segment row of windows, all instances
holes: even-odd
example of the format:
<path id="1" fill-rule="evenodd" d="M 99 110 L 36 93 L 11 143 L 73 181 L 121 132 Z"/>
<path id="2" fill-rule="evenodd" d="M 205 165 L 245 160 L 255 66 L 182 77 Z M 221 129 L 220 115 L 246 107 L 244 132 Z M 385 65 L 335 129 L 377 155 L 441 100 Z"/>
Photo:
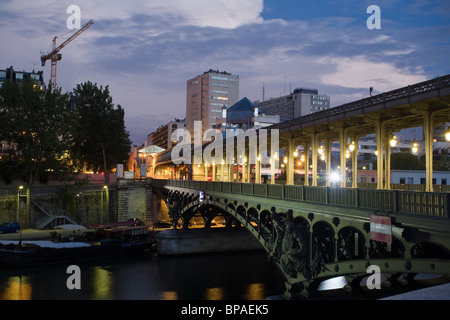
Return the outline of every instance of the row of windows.
<path id="1" fill-rule="evenodd" d="M 235 82 L 236 80 L 235 78 L 231 78 L 218 76 L 212 76 L 211 79 L 214 80 L 226 81 Z"/>
<path id="2" fill-rule="evenodd" d="M 409 178 L 404 177 L 400 177 L 399 182 L 401 184 L 414 184 L 414 178 L 412 177 L 407 177 Z M 446 178 L 442 178 L 441 181 L 441 185 L 447 185 L 447 180 Z M 420 180 L 420 184 L 426 184 L 426 178 L 422 178 L 421 176 Z M 437 182 L 436 178 L 434 178 L 433 177 L 432 182 L 435 186 L 437 183 Z"/>
<path id="3" fill-rule="evenodd" d="M 224 107 L 222 106 L 228 107 L 228 105 L 227 104 L 215 103 L 211 103 L 211 106 L 217 106 Z"/>
<path id="4" fill-rule="evenodd" d="M 227 88 L 230 86 L 227 84 L 213 83 L 211 83 L 211 87 L 212 86 L 220 87 Z"/>
<path id="5" fill-rule="evenodd" d="M 226 94 L 228 94 L 228 91 L 222 90 L 211 90 L 211 93 Z"/>
<path id="6" fill-rule="evenodd" d="M 228 101 L 228 97 L 216 96 L 211 96 L 212 99 L 221 100 Z"/>

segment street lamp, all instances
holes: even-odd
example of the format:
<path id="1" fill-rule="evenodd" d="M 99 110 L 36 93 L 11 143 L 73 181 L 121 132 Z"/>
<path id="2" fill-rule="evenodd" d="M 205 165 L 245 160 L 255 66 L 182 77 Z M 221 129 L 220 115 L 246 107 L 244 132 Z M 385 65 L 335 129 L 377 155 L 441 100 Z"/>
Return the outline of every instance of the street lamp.
<path id="1" fill-rule="evenodd" d="M 447 129 L 447 132 L 445 133 L 445 137 L 447 141 L 450 141 L 450 125 Z"/>
<path id="2" fill-rule="evenodd" d="M 419 146 L 417 142 L 415 140 L 412 145 L 412 149 L 411 147 L 413 153 L 417 153 L 418 151 Z"/>
<path id="3" fill-rule="evenodd" d="M 22 189 L 23 191 L 23 186 L 19 186 L 18 188 L 17 197 L 17 208 L 16 217 L 16 221 L 19 222 L 19 218 L 20 204 L 20 193 Z"/>
<path id="4" fill-rule="evenodd" d="M 398 141 L 397 142 L 397 138 L 394 134 L 394 137 L 393 135 L 390 141 L 390 145 L 391 147 L 395 147 L 396 146 Z"/>
<path id="5" fill-rule="evenodd" d="M 353 140 L 349 146 L 350 153 L 351 152 L 353 152 L 355 150 L 356 146 L 354 141 Z"/>
<path id="6" fill-rule="evenodd" d="M 106 203 L 108 206 L 109 199 L 108 190 L 108 186 L 106 185 L 104 185 L 101 191 L 101 202 L 100 206 L 101 212 L 101 225 L 103 222 L 103 191 L 105 191 L 106 197 Z"/>

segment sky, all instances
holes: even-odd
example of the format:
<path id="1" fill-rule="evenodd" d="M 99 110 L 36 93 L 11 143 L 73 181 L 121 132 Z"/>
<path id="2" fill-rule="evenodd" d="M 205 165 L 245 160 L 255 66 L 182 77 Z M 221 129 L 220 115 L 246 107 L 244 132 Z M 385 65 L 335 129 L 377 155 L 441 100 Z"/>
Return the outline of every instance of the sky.
<path id="1" fill-rule="evenodd" d="M 367 97 L 371 86 L 377 94 L 445 75 L 450 74 L 450 0 L 413 1 L 387 0 L 310 1 L 306 0 L 132 0 L 128 1 L 106 0 L 0 0 L 0 70 L 13 66 L 15 70 L 44 70 L 44 81 L 48 83 L 50 76 L 50 62 L 42 68 L 40 60 L 41 53 L 47 53 L 56 35 L 58 46 L 73 34 L 66 24 L 73 21 L 73 12 L 66 13 L 70 5 L 79 6 L 81 26 L 92 19 L 95 24 L 61 50 L 62 59 L 57 66 L 57 84 L 65 92 L 70 92 L 80 83 L 90 81 L 104 87 L 108 85 L 114 103 L 124 107 L 126 127 L 134 144 L 141 145 L 150 133 L 174 119 L 186 117 L 186 81 L 211 69 L 229 72 L 240 76 L 240 98 L 262 99 L 264 86 L 266 98 L 288 94 L 290 90 L 301 87 L 318 89 L 320 94 L 330 95 L 332 107 Z M 379 6 L 380 29 L 368 28 L 367 21 L 373 23 L 373 11 L 366 12 L 370 5 Z"/>

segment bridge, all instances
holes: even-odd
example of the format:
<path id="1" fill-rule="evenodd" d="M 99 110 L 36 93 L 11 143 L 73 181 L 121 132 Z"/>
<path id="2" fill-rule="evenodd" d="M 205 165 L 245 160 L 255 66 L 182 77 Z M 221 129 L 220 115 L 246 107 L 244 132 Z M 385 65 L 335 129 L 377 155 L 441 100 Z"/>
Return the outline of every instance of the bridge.
<path id="1" fill-rule="evenodd" d="M 226 227 L 244 227 L 258 240 L 285 277 L 286 297 L 292 297 L 299 293 L 306 295 L 322 280 L 345 274 L 350 288 L 358 288 L 369 266 L 376 266 L 387 275 L 387 284 L 409 283 L 417 273 L 431 273 L 450 277 L 450 194 L 446 188 L 437 189 L 433 182 L 433 150 L 434 128 L 450 121 L 450 75 L 438 78 L 378 95 L 267 127 L 270 136 L 276 134 L 279 139 L 270 149 L 270 164 L 264 166 L 271 171 L 270 183 L 261 183 L 261 149 L 248 146 L 240 150 L 234 148 L 232 163 L 219 159 L 212 163 L 195 163 L 173 164 L 171 150 L 164 151 L 153 157 L 150 185 L 153 191 L 162 195 L 169 209 L 169 213 L 174 225 L 180 224 L 187 230 L 193 217 L 202 217 L 207 229 L 215 218 L 220 217 L 226 221 Z M 426 164 L 426 182 L 423 191 L 396 190 L 390 182 L 391 137 L 400 129 L 423 127 Z M 376 177 L 374 185 L 361 186 L 357 184 L 358 159 L 353 147 L 358 144 L 358 139 L 369 134 L 375 135 Z M 339 143 L 339 161 L 333 165 L 339 171 L 340 179 L 337 185 L 331 182 L 332 167 L 331 144 Z M 302 149 L 304 170 L 301 185 L 296 185 L 294 178 L 294 164 Z M 326 178 L 323 186 L 318 182 L 319 153 L 324 154 Z M 287 178 L 283 184 L 275 180 L 275 170 L 281 161 Z M 351 161 L 351 185 L 347 185 L 347 161 Z M 199 146 L 191 145 L 193 151 L 200 147 L 204 151 L 208 143 Z"/>
<path id="2" fill-rule="evenodd" d="M 372 265 L 378 266 L 382 272 L 388 275 L 388 283 L 409 282 L 416 273 L 430 273 L 450 277 L 450 193 L 434 193 L 407 191 L 281 185 L 228 182 L 216 182 L 177 180 L 152 180 L 151 184 L 155 190 L 163 195 L 169 208 L 169 213 L 175 224 L 179 222 L 188 230 L 192 217 L 201 216 L 205 222 L 205 227 L 209 227 L 215 218 L 220 217 L 225 220 L 228 228 L 243 226 L 257 239 L 286 278 L 286 296 L 291 297 L 297 293 L 305 295 L 322 280 L 345 274 L 351 287 L 358 288 L 362 278 L 367 275 L 367 268 Z M 387 221 L 383 232 L 391 236 L 389 240 L 377 238 L 376 217 L 382 217 Z"/>

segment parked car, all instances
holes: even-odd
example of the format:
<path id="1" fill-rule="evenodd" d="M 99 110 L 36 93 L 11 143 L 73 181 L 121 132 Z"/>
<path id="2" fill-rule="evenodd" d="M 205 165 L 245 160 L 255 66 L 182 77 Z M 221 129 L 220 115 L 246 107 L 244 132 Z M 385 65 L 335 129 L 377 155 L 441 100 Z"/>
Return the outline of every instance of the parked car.
<path id="1" fill-rule="evenodd" d="M 0 226 L 0 234 L 5 233 L 12 233 L 16 232 L 16 233 L 20 231 L 20 224 L 17 222 L 12 222 L 8 223 L 5 223 L 1 225 Z"/>

